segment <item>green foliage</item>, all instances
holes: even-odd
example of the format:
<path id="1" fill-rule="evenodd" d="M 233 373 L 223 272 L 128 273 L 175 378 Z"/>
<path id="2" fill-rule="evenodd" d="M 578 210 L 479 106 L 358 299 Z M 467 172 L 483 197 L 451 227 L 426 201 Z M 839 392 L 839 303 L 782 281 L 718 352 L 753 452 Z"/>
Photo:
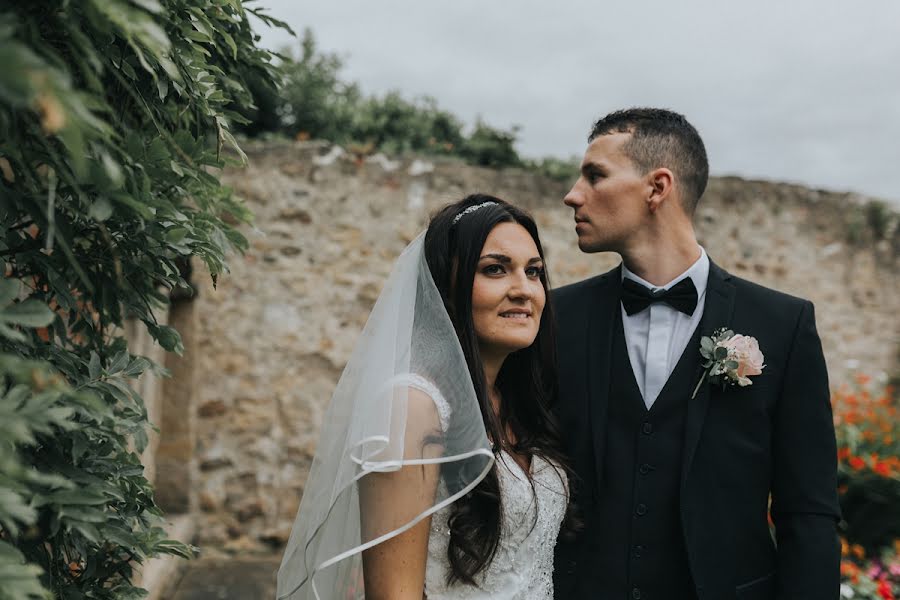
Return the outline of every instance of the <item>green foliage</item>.
<path id="1" fill-rule="evenodd" d="M 339 73 L 342 67 L 342 61 L 337 55 L 317 53 L 313 33 L 307 29 L 302 38 L 300 56 L 283 56 L 284 78 L 280 92 L 281 106 L 279 112 L 282 121 L 275 126 L 293 137 L 300 133 L 316 138 L 347 141 L 347 136 L 352 129 L 356 111 L 363 98 L 356 84 L 346 84 L 340 80 Z"/>
<path id="2" fill-rule="evenodd" d="M 235 108 L 252 104 L 247 82 L 274 89 L 278 78 L 269 53 L 258 48 L 246 14 L 251 11 L 272 26 L 281 24 L 235 0 L 35 0 L 3 4 L 0 13 L 0 267 L 4 273 L 0 285 L 0 598 L 140 598 L 146 593 L 131 584 L 134 566 L 156 554 L 192 555 L 191 547 L 167 539 L 138 455 L 147 444 L 147 410 L 130 383 L 148 369 L 162 375 L 162 368 L 129 352 L 121 332 L 125 318 L 139 319 L 166 350 L 181 352 L 179 333 L 157 321 L 157 314 L 167 307 L 169 290 L 188 287 L 178 267 L 192 256 L 204 261 L 214 278 L 226 269 L 226 253 L 247 246 L 234 224 L 251 220 L 248 212 L 214 174 L 227 163 L 221 149 L 227 144 L 241 155 L 229 128 L 245 120 Z"/>
<path id="3" fill-rule="evenodd" d="M 580 169 L 580 159 L 574 156 L 568 159 L 561 159 L 554 157 L 545 157 L 541 159 L 526 161 L 525 167 L 530 170 L 535 171 L 549 178 L 557 181 L 573 183 L 578 178 Z"/>
<path id="4" fill-rule="evenodd" d="M 518 127 L 510 131 L 503 131 L 491 127 L 478 120 L 474 130 L 467 140 L 461 151 L 461 155 L 470 163 L 489 167 L 522 166 L 522 162 L 514 148 Z"/>
<path id="5" fill-rule="evenodd" d="M 466 135 L 461 121 L 452 114 L 440 108 L 434 99 L 426 97 L 410 101 L 395 91 L 382 96 L 365 96 L 356 83 L 347 83 L 340 77 L 344 62 L 338 55 L 318 52 L 312 32 L 307 29 L 303 36 L 299 55 L 291 56 L 286 51 L 281 67 L 285 76 L 279 91 L 264 90 L 256 97 L 257 103 L 278 105 L 279 123 L 267 122 L 270 130 L 283 132 L 291 137 L 326 139 L 338 143 L 352 145 L 365 152 L 378 150 L 398 154 L 413 152 L 429 154 L 458 156 L 473 164 L 494 167 L 524 166 L 515 149 L 517 128 L 506 131 L 494 128 L 479 121 L 470 134 Z M 243 131 L 258 132 L 266 128 L 261 121 L 255 121 Z"/>
<path id="6" fill-rule="evenodd" d="M 886 238 L 896 216 L 884 202 L 878 201 L 870 201 L 865 206 L 866 220 L 871 230 L 875 240 L 881 240 Z"/>

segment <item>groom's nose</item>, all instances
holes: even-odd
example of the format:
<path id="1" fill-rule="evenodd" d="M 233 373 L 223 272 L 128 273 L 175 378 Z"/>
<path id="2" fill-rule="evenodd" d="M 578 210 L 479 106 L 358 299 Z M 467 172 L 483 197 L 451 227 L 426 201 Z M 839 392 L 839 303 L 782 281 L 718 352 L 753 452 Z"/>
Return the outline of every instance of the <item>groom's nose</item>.
<path id="1" fill-rule="evenodd" d="M 564 204 L 572 208 L 577 208 L 583 204 L 583 198 L 582 194 L 578 190 L 579 182 L 576 182 L 566 195 L 565 195 L 563 200 Z"/>

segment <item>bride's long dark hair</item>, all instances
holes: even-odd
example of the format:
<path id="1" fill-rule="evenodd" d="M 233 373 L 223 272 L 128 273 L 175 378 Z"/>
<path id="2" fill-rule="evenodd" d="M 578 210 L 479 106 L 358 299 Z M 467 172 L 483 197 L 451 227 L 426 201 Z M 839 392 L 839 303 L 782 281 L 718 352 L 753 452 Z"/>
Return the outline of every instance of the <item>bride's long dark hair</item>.
<path id="1" fill-rule="evenodd" d="M 570 475 L 567 458 L 563 455 L 560 432 L 551 410 L 557 396 L 557 376 L 555 322 L 546 271 L 540 277 L 547 297 L 536 338 L 531 345 L 508 356 L 497 376 L 496 385 L 501 397 L 499 413 L 495 413 L 490 401 L 472 315 L 473 283 L 484 242 L 495 226 L 504 222 L 517 222 L 530 234 L 542 259 L 544 254 L 535 222 L 526 212 L 498 198 L 482 194 L 474 194 L 441 209 L 431 218 L 424 242 L 425 259 L 455 328 L 466 359 L 488 436 L 496 445 L 508 439 L 507 431 L 511 431 L 515 442 L 508 445 L 507 450 L 530 457 L 537 455 L 549 459 Z M 475 577 L 489 565 L 497 550 L 501 536 L 502 507 L 496 464 L 476 488 L 454 503 L 449 521 L 450 537 L 448 552 L 450 566 L 449 583 L 457 581 L 475 585 Z M 486 202 L 496 203 L 472 211 L 455 220 L 464 210 Z M 571 502 L 564 526 L 572 525 Z"/>

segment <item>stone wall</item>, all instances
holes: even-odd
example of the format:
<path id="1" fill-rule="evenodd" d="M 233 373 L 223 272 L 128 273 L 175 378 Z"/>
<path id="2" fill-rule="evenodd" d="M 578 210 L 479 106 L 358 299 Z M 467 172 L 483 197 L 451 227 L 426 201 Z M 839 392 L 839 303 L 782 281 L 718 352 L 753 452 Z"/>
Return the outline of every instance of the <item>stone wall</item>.
<path id="1" fill-rule="evenodd" d="M 605 270 L 619 262 L 615 255 L 583 255 L 576 247 L 571 211 L 560 202 L 569 185 L 516 170 L 496 171 L 461 165 L 455 161 L 392 160 L 379 156 L 362 159 L 322 145 L 285 143 L 249 147 L 251 169 L 229 172 L 226 178 L 256 214 L 255 227 L 246 231 L 251 247 L 244 257 L 233 256 L 231 274 L 221 277 L 215 290 L 203 271 L 194 276 L 200 290 L 195 300 L 191 366 L 196 423 L 194 490 L 200 515 L 198 543 L 209 551 L 251 552 L 278 549 L 287 539 L 316 445 L 318 427 L 333 387 L 397 254 L 422 229 L 433 209 L 475 190 L 495 194 L 532 211 L 541 228 L 551 279 L 556 287 Z M 698 236 L 713 259 L 732 273 L 813 300 L 833 382 L 843 382 L 855 367 L 873 374 L 897 372 L 898 324 L 897 236 L 895 215 L 865 208 L 861 198 L 786 185 L 721 178 L 712 180 L 697 215 Z M 894 223 L 884 230 L 885 217 Z"/>

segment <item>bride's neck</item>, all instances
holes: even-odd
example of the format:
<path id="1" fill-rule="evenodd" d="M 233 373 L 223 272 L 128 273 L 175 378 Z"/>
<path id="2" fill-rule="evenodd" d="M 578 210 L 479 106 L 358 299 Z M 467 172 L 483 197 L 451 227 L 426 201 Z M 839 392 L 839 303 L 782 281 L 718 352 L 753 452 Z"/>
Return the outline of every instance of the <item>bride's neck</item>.
<path id="1" fill-rule="evenodd" d="M 483 357 L 482 362 L 487 394 L 495 413 L 499 415 L 500 405 L 500 394 L 496 387 L 496 382 L 499 371 L 506 357 L 505 355 L 501 357 Z"/>

